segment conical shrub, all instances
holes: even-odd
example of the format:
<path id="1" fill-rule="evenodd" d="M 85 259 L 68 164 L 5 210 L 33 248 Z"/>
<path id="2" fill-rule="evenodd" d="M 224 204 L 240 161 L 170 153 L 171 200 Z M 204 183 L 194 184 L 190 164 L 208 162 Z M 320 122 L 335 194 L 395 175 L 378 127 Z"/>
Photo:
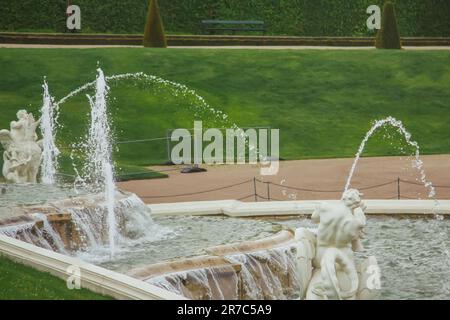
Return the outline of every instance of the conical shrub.
<path id="1" fill-rule="evenodd" d="M 158 8 L 157 0 L 150 0 L 146 22 L 145 26 L 143 44 L 144 47 L 154 47 L 163 48 L 167 47 L 167 44 L 162 21 L 159 11 L 159 6 Z"/>
<path id="2" fill-rule="evenodd" d="M 378 31 L 376 39 L 376 48 L 383 49 L 401 49 L 401 43 L 398 28 L 395 10 L 393 3 L 388 0 L 384 5 L 381 24 L 381 29 Z"/>

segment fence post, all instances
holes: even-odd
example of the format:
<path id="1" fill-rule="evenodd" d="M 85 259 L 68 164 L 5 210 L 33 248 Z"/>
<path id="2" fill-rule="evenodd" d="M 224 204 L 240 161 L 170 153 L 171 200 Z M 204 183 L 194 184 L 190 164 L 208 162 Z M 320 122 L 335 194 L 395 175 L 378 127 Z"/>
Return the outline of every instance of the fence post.
<path id="1" fill-rule="evenodd" d="M 254 192 L 254 196 L 255 202 L 258 202 L 258 199 L 256 187 L 256 178 L 255 176 L 253 180 Z"/>
<path id="2" fill-rule="evenodd" d="M 401 198 L 400 184 L 401 180 L 400 182 L 400 177 L 398 177 L 397 182 L 397 189 L 398 195 L 397 199 L 400 200 Z"/>
<path id="3" fill-rule="evenodd" d="M 268 201 L 271 201 L 270 194 L 270 182 L 266 182 L 267 186 L 267 197 Z"/>

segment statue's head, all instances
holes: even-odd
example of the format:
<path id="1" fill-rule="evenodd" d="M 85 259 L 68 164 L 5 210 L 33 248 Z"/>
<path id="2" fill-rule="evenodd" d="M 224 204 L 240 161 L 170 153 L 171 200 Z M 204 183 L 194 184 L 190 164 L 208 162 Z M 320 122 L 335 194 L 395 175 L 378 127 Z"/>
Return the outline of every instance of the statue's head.
<path id="1" fill-rule="evenodd" d="M 355 208 L 359 207 L 361 204 L 361 196 L 364 195 L 357 190 L 355 189 L 347 189 L 349 190 L 345 191 L 342 197 L 342 199 L 347 207 L 354 209 Z"/>
<path id="2" fill-rule="evenodd" d="M 19 110 L 17 113 L 17 118 L 20 120 L 24 120 L 28 118 L 28 114 L 26 110 Z"/>

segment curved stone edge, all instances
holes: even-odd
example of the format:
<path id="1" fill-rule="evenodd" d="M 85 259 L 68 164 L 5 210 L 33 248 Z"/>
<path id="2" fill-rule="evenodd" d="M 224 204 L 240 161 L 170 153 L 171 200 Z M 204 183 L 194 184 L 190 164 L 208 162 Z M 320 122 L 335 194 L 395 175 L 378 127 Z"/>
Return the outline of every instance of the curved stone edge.
<path id="1" fill-rule="evenodd" d="M 223 200 L 219 201 L 209 201 L 187 202 L 160 204 L 148 204 L 153 216 L 176 215 L 224 215 L 232 217 L 251 217 L 274 216 L 294 216 L 303 215 L 308 216 L 312 214 L 317 204 L 325 201 L 329 203 L 333 203 L 340 200 L 288 201 L 254 202 L 256 203 L 243 202 L 236 200 Z M 367 208 L 365 212 L 367 216 L 383 216 L 388 215 L 394 217 L 433 217 L 435 213 L 442 215 L 446 218 L 450 218 L 450 200 L 439 200 L 439 207 L 435 207 L 435 200 L 363 200 Z"/>
<path id="2" fill-rule="evenodd" d="M 228 256 L 230 255 L 254 252 L 275 248 L 286 244 L 293 240 L 294 240 L 294 231 L 286 229 L 279 232 L 271 236 L 262 239 L 246 241 L 240 243 L 223 245 L 206 248 L 207 253 L 217 256 Z"/>
<path id="3" fill-rule="evenodd" d="M 269 252 L 288 247 L 297 251 L 293 264 L 301 271 L 298 277 L 299 294 L 303 298 L 306 292 L 307 286 L 311 277 L 312 267 L 312 261 L 315 249 L 314 247 L 315 237 L 311 231 L 302 228 L 300 229 L 285 229 L 271 236 L 262 239 L 245 241 L 240 243 L 210 247 L 205 249 L 207 255 L 169 261 L 146 266 L 132 270 L 126 274 L 151 283 L 153 279 L 177 277 L 180 275 L 184 280 L 192 272 L 200 271 L 206 274 L 209 272 L 215 274 L 216 284 L 224 282 L 216 279 L 228 279 L 226 275 L 233 271 L 238 279 L 237 295 L 242 299 L 247 299 L 246 292 L 242 283 L 242 275 L 240 275 L 242 268 L 247 264 L 247 260 L 243 261 L 232 259 L 237 256 L 258 254 L 256 255 L 251 265 L 257 261 L 271 270 L 270 274 L 275 271 L 264 262 L 259 260 L 258 253 L 265 251 Z M 259 282 L 265 269 L 257 268 L 253 270 L 250 265 L 250 271 L 246 271 L 254 277 L 254 281 Z M 199 293 L 197 285 L 181 280 L 186 290 L 194 295 Z M 277 274 L 277 278 L 281 281 L 292 281 L 292 278 Z M 263 289 L 262 294 L 268 294 Z M 256 269 L 258 275 L 253 274 Z"/>
<path id="4" fill-rule="evenodd" d="M 75 209 L 76 208 L 83 208 L 96 207 L 99 205 L 104 205 L 104 198 L 102 194 L 94 193 L 47 202 L 40 205 L 18 206 L 9 208 L 10 211 L 15 213 L 13 215 L 0 219 L 0 227 L 23 224 L 29 222 L 34 222 L 35 220 L 31 218 L 31 214 L 40 213 L 47 215 L 49 221 L 58 220 L 70 220 L 71 216 L 67 212 L 67 208 Z M 124 200 L 134 195 L 133 193 L 120 190 L 116 190 L 116 201 Z"/>
<path id="5" fill-rule="evenodd" d="M 130 276 L 144 281 L 151 278 L 172 274 L 207 268 L 214 268 L 231 267 L 236 272 L 240 271 L 240 265 L 231 263 L 221 257 L 206 255 L 179 259 L 165 262 L 161 262 L 130 270 L 126 274 Z"/>
<path id="6" fill-rule="evenodd" d="M 145 280 L 156 277 L 169 275 L 177 273 L 194 271 L 195 270 L 225 267 L 231 267 L 236 271 L 240 271 L 241 266 L 225 259 L 225 257 L 237 254 L 244 254 L 273 249 L 287 245 L 295 240 L 295 234 L 294 230 L 286 229 L 266 238 L 225 245 L 210 247 L 205 249 L 206 255 L 187 258 L 182 258 L 164 262 L 157 263 L 131 270 L 126 274 L 141 280 Z"/>
<path id="7" fill-rule="evenodd" d="M 117 299 L 128 300 L 185 300 L 186 298 L 129 276 L 112 271 L 84 262 L 76 258 L 70 257 L 48 250 L 33 245 L 28 243 L 5 236 L 0 235 L 0 254 L 20 263 L 51 274 L 66 281 L 70 275 L 67 271 L 68 267 L 73 266 L 78 267 L 80 271 L 81 287 L 85 288 L 97 293 L 110 296 Z"/>

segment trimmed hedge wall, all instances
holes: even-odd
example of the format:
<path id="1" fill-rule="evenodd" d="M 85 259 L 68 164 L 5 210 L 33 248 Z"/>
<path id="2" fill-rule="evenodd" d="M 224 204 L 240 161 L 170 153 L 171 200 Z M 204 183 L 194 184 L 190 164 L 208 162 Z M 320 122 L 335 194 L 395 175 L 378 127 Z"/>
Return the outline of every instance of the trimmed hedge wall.
<path id="1" fill-rule="evenodd" d="M 254 19 L 263 20 L 268 24 L 269 34 L 278 35 L 309 36 L 365 36 L 374 35 L 366 28 L 366 8 L 372 4 L 383 5 L 383 0 L 160 0 L 159 4 L 165 28 L 169 32 L 181 34 L 197 34 L 201 32 L 200 23 L 201 19 L 224 19 L 243 20 Z M 81 6 L 82 32 L 117 33 L 143 33 L 148 0 L 72 0 L 71 3 Z M 44 1 L 28 0 L 0 0 L 0 31 L 36 31 L 65 32 L 65 12 L 67 0 L 48 0 Z M 445 37 L 450 36 L 450 0 L 395 0 L 398 22 L 401 36 L 414 36 Z"/>

